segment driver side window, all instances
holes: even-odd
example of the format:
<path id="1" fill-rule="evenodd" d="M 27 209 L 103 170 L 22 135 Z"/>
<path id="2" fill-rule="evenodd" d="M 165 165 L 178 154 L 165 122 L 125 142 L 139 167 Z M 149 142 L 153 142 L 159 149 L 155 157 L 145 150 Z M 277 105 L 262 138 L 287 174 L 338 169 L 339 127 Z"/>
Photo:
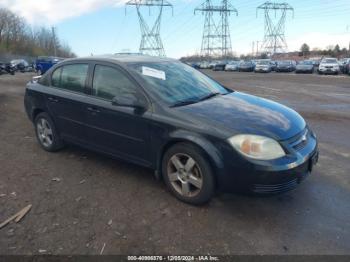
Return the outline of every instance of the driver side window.
<path id="1" fill-rule="evenodd" d="M 93 95 L 107 100 L 111 100 L 115 97 L 122 95 L 120 94 L 136 93 L 136 88 L 134 84 L 122 73 L 118 70 L 114 68 L 108 66 L 96 65 L 94 74 L 93 85 Z"/>

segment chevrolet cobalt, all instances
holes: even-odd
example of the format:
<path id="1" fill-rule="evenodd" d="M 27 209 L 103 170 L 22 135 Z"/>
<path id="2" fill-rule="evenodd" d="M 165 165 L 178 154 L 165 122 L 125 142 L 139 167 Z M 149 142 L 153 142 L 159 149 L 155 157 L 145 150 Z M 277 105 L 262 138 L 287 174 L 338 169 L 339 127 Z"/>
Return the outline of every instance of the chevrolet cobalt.
<path id="1" fill-rule="evenodd" d="M 137 55 L 117 55 L 115 56 L 94 57 L 66 60 L 54 66 L 37 81 L 33 81 L 27 84 L 24 101 L 26 112 L 33 123 L 38 141 L 43 149 L 50 152 L 59 150 L 66 144 L 71 143 L 121 159 L 153 169 L 157 177 L 162 178 L 169 189 L 178 199 L 191 204 L 201 204 L 210 200 L 215 191 L 228 192 L 250 192 L 258 194 L 271 194 L 287 191 L 297 186 L 312 170 L 318 159 L 317 139 L 314 133 L 299 114 L 287 107 L 271 101 L 229 89 L 189 66 L 175 60 Z"/>

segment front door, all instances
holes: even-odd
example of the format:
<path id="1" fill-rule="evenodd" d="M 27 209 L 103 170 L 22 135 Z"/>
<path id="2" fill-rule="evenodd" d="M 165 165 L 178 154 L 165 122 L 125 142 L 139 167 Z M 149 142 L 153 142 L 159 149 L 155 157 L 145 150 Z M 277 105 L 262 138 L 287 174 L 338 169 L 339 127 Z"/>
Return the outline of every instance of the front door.
<path id="1" fill-rule="evenodd" d="M 140 87 L 121 69 L 116 66 L 110 65 L 102 65 L 96 64 L 94 71 L 94 76 L 92 82 L 92 92 L 87 101 L 87 119 L 89 140 L 100 150 L 105 152 L 146 166 L 150 166 L 151 158 L 149 153 L 150 149 L 150 121 L 151 113 L 149 110 L 141 113 L 133 108 L 112 105 L 112 99 L 123 93 L 132 93 L 146 99 Z"/>

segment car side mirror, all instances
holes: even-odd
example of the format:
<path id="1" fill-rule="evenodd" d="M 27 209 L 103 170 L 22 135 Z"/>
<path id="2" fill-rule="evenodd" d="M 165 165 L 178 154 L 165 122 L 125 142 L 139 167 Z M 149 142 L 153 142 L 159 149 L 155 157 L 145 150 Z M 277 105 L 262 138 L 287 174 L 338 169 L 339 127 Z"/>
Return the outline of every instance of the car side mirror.
<path id="1" fill-rule="evenodd" d="M 125 93 L 127 94 L 122 94 L 117 96 L 112 99 L 112 105 L 124 107 L 128 107 L 133 108 L 140 110 L 145 110 L 147 106 L 147 105 L 144 99 L 141 99 L 134 94 L 132 93 Z"/>

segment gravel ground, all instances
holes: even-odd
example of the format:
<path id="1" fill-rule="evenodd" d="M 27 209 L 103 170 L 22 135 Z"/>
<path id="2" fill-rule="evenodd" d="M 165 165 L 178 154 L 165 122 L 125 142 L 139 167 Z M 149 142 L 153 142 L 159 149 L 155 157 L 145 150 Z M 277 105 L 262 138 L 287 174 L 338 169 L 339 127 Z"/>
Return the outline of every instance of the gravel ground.
<path id="1" fill-rule="evenodd" d="M 154 179 L 152 171 L 75 147 L 69 147 L 57 153 L 47 153 L 41 149 L 35 139 L 33 127 L 25 115 L 23 101 L 25 84 L 30 78 L 31 74 L 18 74 L 14 77 L 7 75 L 0 76 L 0 223 L 30 203 L 33 209 L 18 223 L 11 223 L 0 230 L 0 254 L 100 254 L 103 249 L 103 254 L 338 254 L 350 254 L 350 141 L 349 137 L 350 121 L 350 76 L 331 76 L 280 74 L 229 73 L 206 71 L 210 75 L 230 88 L 275 100 L 294 108 L 303 115 L 319 137 L 321 154 L 319 163 L 311 176 L 295 190 L 281 195 L 270 197 L 253 197 L 231 194 L 221 194 L 215 197 L 211 203 L 202 207 L 193 207 L 178 201 L 168 193 L 163 183 Z"/>

